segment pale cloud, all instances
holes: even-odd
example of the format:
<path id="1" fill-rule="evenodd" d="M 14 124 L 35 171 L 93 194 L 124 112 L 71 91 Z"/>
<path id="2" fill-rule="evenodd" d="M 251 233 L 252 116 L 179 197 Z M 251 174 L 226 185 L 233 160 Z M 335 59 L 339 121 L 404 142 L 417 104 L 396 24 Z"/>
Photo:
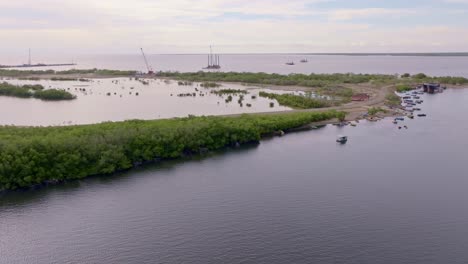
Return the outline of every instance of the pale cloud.
<path id="1" fill-rule="evenodd" d="M 325 0 L 159 0 L 83 0 L 79 1 L 65 0 L 23 0 L 19 1 L 0 2 L 0 34 L 3 50 L 14 51 L 31 47 L 49 51 L 90 52 L 134 52 L 141 46 L 154 53 L 189 52 L 205 52 L 208 45 L 215 44 L 220 52 L 333 52 L 362 51 L 429 51 L 436 48 L 445 51 L 459 50 L 468 45 L 468 25 L 461 23 L 456 26 L 445 26 L 443 20 L 437 21 L 441 25 L 433 24 L 424 26 L 425 19 L 417 20 L 416 24 L 392 25 L 402 18 L 431 15 L 437 10 L 406 8 L 337 8 L 337 1 Z M 380 18 L 391 19 L 385 24 L 375 24 L 371 21 Z M 334 8 L 322 9 L 313 4 L 334 4 Z M 445 10 L 451 14 L 464 13 L 462 9 Z M 466 0 L 439 0 L 462 3 Z M 21 18 L 15 19 L 16 12 L 20 12 Z M 30 10 L 23 9 L 26 5 Z"/>
<path id="2" fill-rule="evenodd" d="M 341 9 L 335 10 L 330 12 L 330 18 L 333 20 L 351 20 L 357 18 L 366 18 L 378 16 L 388 16 L 397 17 L 415 14 L 419 11 L 418 10 L 404 9 L 396 9 L 374 8 L 364 8 L 360 9 Z"/>

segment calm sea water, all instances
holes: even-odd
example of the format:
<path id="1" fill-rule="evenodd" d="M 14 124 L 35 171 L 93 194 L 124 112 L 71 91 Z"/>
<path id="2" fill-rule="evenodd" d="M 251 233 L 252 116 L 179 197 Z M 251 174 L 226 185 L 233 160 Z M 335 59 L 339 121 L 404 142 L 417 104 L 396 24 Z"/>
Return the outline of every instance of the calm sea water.
<path id="1" fill-rule="evenodd" d="M 222 152 L 212 156 L 149 166 L 111 177 L 99 177 L 33 191 L 4 194 L 0 199 L 0 263 L 214 263 L 354 263 L 358 264 L 403 263 L 419 264 L 466 263 L 468 259 L 468 191 L 468 152 L 465 138 L 468 133 L 466 118 L 468 90 L 448 90 L 443 94 L 424 96 L 423 112 L 429 117 L 405 121 L 409 129 L 398 130 L 389 120 L 375 123 L 362 123 L 357 127 L 340 128 L 332 126 L 263 141 L 260 145 Z M 338 134 L 349 135 L 350 141 L 345 145 L 336 145 L 335 140 Z"/>
<path id="2" fill-rule="evenodd" d="M 311 55 L 267 54 L 263 55 L 254 54 L 250 55 L 221 55 L 222 71 L 253 72 L 262 72 L 288 74 L 293 73 L 346 73 L 350 72 L 357 73 L 376 73 L 389 74 L 416 73 L 423 72 L 430 75 L 438 76 L 447 75 L 468 77 L 468 56 L 357 56 L 335 55 Z M 98 68 L 147 71 L 141 54 L 133 55 L 79 55 L 75 56 L 57 55 L 33 55 L 33 63 L 43 62 L 48 63 L 62 63 L 74 60 L 78 64 L 75 68 L 87 69 L 92 68 Z M 198 71 L 207 65 L 207 55 L 148 55 L 148 59 L 155 70 L 189 72 Z M 21 59 L 17 57 L 2 55 L 0 59 L 0 64 L 23 64 L 28 58 Z M 295 61 L 296 65 L 292 66 L 285 65 L 285 62 Z M 308 59 L 309 63 L 300 63 L 299 61 L 304 58 Z M 68 67 L 54 69 L 68 69 Z"/>

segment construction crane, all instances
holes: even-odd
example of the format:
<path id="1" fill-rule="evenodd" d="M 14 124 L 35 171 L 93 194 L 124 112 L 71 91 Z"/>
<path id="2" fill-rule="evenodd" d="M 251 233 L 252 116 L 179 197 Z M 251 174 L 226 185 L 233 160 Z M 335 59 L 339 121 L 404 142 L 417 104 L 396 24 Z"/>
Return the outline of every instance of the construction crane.
<path id="1" fill-rule="evenodd" d="M 153 68 L 149 65 L 148 61 L 145 54 L 143 50 L 143 48 L 141 48 L 141 50 L 145 63 L 147 68 L 148 74 L 154 74 Z"/>

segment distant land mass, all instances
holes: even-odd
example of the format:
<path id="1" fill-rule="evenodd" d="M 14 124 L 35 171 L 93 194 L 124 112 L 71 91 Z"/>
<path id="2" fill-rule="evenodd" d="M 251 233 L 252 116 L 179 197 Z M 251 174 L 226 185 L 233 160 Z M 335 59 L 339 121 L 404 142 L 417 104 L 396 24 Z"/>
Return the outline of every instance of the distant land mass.
<path id="1" fill-rule="evenodd" d="M 459 56 L 468 56 L 468 52 L 440 52 L 438 53 L 306 53 L 304 54 L 313 55 L 329 55 L 360 56 L 452 56 L 456 57 Z"/>

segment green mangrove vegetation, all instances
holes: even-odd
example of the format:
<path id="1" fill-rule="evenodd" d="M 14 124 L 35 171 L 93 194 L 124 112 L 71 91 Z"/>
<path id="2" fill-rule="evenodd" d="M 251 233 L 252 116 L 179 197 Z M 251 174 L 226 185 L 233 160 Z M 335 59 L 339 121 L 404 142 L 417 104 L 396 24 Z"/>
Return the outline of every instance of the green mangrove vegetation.
<path id="1" fill-rule="evenodd" d="M 247 94 L 248 92 L 247 90 L 235 89 L 221 89 L 219 90 L 212 90 L 211 93 L 218 95 L 235 94 Z"/>
<path id="2" fill-rule="evenodd" d="M 290 86 L 295 85 L 309 87 L 325 87 L 331 84 L 354 84 L 367 83 L 371 81 L 379 81 L 384 82 L 393 81 L 397 78 L 393 75 L 363 74 L 338 74 L 293 74 L 285 75 L 277 74 L 259 73 L 237 72 L 206 72 L 200 71 L 198 72 L 189 73 L 169 72 L 161 72 L 157 74 L 160 76 L 180 80 L 194 81 L 199 82 L 237 82 L 253 84 L 285 85 Z"/>
<path id="3" fill-rule="evenodd" d="M 0 96 L 7 96 L 23 98 L 35 98 L 43 100 L 71 100 L 76 98 L 76 96 L 66 91 L 54 89 L 50 89 L 44 90 L 44 87 L 41 85 L 29 85 L 17 86 L 4 82 L 0 84 Z"/>
<path id="4" fill-rule="evenodd" d="M 316 99 L 304 96 L 291 94 L 281 94 L 269 93 L 261 91 L 259 94 L 260 97 L 265 97 L 265 98 L 277 100 L 280 105 L 286 106 L 294 108 L 305 109 L 318 108 L 322 108 L 332 106 L 332 104 L 325 100 Z"/>
<path id="5" fill-rule="evenodd" d="M 235 117 L 194 117 L 147 121 L 137 120 L 121 122 L 112 122 L 90 125 L 84 125 L 61 127 L 22 127 L 0 126 L 0 190 L 12 190 L 45 183 L 58 182 L 71 179 L 79 179 L 89 176 L 96 175 L 109 174 L 148 162 L 164 159 L 172 159 L 179 158 L 184 156 L 251 142 L 257 142 L 264 136 L 269 135 L 279 130 L 286 131 L 314 122 L 343 117 L 346 113 L 334 111 L 326 112 L 311 112 L 280 114 L 254 115 L 243 115 Z"/>

